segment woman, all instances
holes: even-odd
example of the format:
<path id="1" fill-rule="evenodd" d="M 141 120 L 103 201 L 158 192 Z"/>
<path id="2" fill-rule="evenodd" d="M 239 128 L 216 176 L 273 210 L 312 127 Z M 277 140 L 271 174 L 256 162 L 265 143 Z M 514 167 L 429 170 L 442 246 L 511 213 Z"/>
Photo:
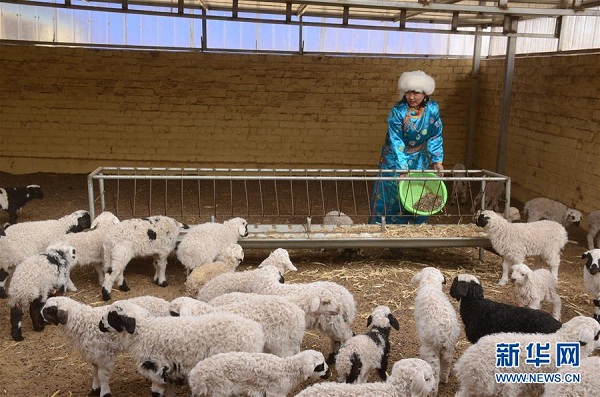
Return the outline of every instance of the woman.
<path id="1" fill-rule="evenodd" d="M 443 161 L 444 153 L 443 149 L 442 124 L 437 103 L 428 97 L 435 91 L 435 82 L 433 78 L 422 71 L 403 72 L 398 81 L 400 100 L 391 110 L 388 119 L 388 130 L 385 143 L 382 149 L 379 170 L 425 170 L 432 168 L 438 172 L 444 170 Z M 372 208 L 373 214 L 369 223 L 380 223 L 383 215 L 386 219 L 386 223 L 400 224 L 415 223 L 427 223 L 428 217 L 424 216 L 415 216 L 404 209 L 399 201 L 398 194 L 398 181 L 379 180 L 375 182 L 372 198 Z M 385 173 L 380 176 L 401 176 L 407 174 Z"/>

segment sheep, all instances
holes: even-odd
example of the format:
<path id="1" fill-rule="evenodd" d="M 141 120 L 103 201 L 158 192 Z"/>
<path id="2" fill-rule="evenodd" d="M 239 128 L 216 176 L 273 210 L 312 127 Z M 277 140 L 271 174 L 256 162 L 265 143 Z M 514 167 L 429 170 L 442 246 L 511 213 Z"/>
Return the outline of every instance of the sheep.
<path id="1" fill-rule="evenodd" d="M 0 298 L 7 298 L 5 284 L 9 275 L 9 271 L 29 256 L 44 253 L 49 245 L 58 238 L 67 234 L 80 232 L 90 227 L 91 221 L 89 213 L 83 210 L 79 210 L 55 220 L 55 219 L 40 221 L 24 222 L 11 226 L 4 231 L 5 235 L 0 241 Z"/>
<path id="2" fill-rule="evenodd" d="M 39 185 L 29 185 L 21 187 L 8 187 L 0 188 L 0 209 L 8 212 L 9 216 L 9 224 L 13 225 L 17 223 L 17 211 L 21 210 L 24 206 L 28 202 L 34 199 L 43 199 L 44 197 L 43 191 Z"/>
<path id="3" fill-rule="evenodd" d="M 274 266 L 279 270 L 282 275 L 284 275 L 290 271 L 297 271 L 297 268 L 293 264 L 290 259 L 288 251 L 282 248 L 278 248 L 271 252 L 268 257 L 259 264 L 258 268 L 262 268 L 266 266 Z"/>
<path id="4" fill-rule="evenodd" d="M 244 258 L 244 252 L 242 247 L 238 244 L 234 244 L 229 246 L 223 255 L 215 262 L 195 268 L 187 275 L 185 283 L 186 291 L 190 296 L 195 296 L 203 285 L 209 280 L 220 274 L 235 271 Z"/>
<path id="5" fill-rule="evenodd" d="M 563 367 L 557 372 L 561 374 L 561 378 L 564 379 L 566 374 L 579 374 L 580 378 L 580 382 L 565 383 L 547 383 L 544 387 L 544 393 L 542 397 L 554 397 L 577 396 L 584 397 L 589 396 L 591 397 L 597 395 L 600 388 L 600 379 L 597 374 L 600 367 L 600 357 L 596 356 L 590 356 L 580 360 L 579 368 Z"/>
<path id="6" fill-rule="evenodd" d="M 340 211 L 334 210 L 326 213 L 323 219 L 323 225 L 346 226 L 355 224 L 351 217 Z M 338 248 L 336 252 L 340 255 L 344 255 L 349 256 L 357 254 L 359 251 L 359 249 L 342 248 Z M 324 248 L 321 252 L 325 252 Z"/>
<path id="7" fill-rule="evenodd" d="M 442 285 L 446 283 L 444 275 L 437 269 L 433 267 L 426 267 L 414 275 L 411 282 L 419 284 L 414 305 L 414 315 L 416 327 L 420 343 L 420 358 L 426 361 L 432 366 L 436 380 L 436 386 L 435 390 L 437 395 L 437 386 L 438 382 L 447 383 L 451 367 L 455 347 L 461 332 L 461 328 L 456 311 L 442 290 Z"/>
<path id="8" fill-rule="evenodd" d="M 540 333 L 552 333 L 561 328 L 562 324 L 548 313 L 540 310 L 506 304 L 485 299 L 483 289 L 479 281 L 475 276 L 468 274 L 460 274 L 454 278 L 450 291 L 450 295 L 459 302 L 459 311 L 463 322 L 466 336 L 471 343 L 477 343 L 480 338 L 486 335 L 504 332 Z"/>
<path id="9" fill-rule="evenodd" d="M 264 352 L 283 357 L 294 355 L 300 352 L 302 341 L 306 327 L 305 313 L 296 305 L 283 297 L 258 295 L 251 299 L 240 298 L 227 304 L 216 306 L 187 297 L 180 297 L 171 301 L 170 311 L 173 316 L 186 316 L 203 314 L 220 311 L 236 314 L 255 321 L 262 325 L 265 336 Z"/>
<path id="10" fill-rule="evenodd" d="M 368 331 L 364 334 L 354 336 L 349 339 L 340 347 L 335 359 L 335 366 L 338 382 L 355 383 L 367 383 L 370 372 L 374 369 L 377 369 L 378 374 L 381 379 L 385 381 L 387 377 L 387 369 L 390 346 L 389 339 L 390 326 L 399 331 L 399 324 L 397 319 L 393 315 L 388 306 L 377 306 L 368 317 L 367 324 Z"/>
<path id="11" fill-rule="evenodd" d="M 452 197 L 450 203 L 454 205 L 465 205 L 467 201 L 467 197 L 470 193 L 470 189 L 469 182 L 465 180 L 456 180 L 452 182 Z M 456 163 L 453 167 L 451 171 L 453 177 L 466 177 L 468 176 L 465 165 L 461 163 Z"/>
<path id="12" fill-rule="evenodd" d="M 553 306 L 552 314 L 554 318 L 560 321 L 562 304 L 560 296 L 557 291 L 557 282 L 553 275 L 546 269 L 531 270 L 527 265 L 520 263 L 512 266 L 511 278 L 514 283 L 517 296 L 519 300 L 519 304 L 533 309 L 540 309 L 543 301 L 550 302 Z"/>
<path id="13" fill-rule="evenodd" d="M 545 351 L 553 353 L 557 351 L 557 343 L 564 343 L 578 344 L 581 358 L 589 356 L 594 350 L 600 346 L 600 324 L 592 318 L 583 316 L 576 316 L 554 333 L 550 334 L 511 332 L 485 336 L 475 344 L 468 347 L 455 364 L 454 371 L 460 385 L 456 397 L 473 396 L 481 397 L 502 395 L 504 396 L 533 395 L 540 391 L 540 384 L 533 386 L 523 383 L 503 383 L 496 380 L 495 373 L 528 373 L 557 372 L 557 360 L 549 360 L 535 365 L 536 358 L 541 358 L 537 351 L 533 356 L 533 363 L 528 362 L 527 352 L 531 349 L 527 346 L 545 345 Z M 510 346 L 515 347 L 515 359 L 512 366 L 508 364 L 504 366 L 498 366 L 498 345 L 505 346 L 508 351 Z"/>
<path id="14" fill-rule="evenodd" d="M 488 210 L 492 210 L 497 212 L 501 210 L 501 203 L 504 199 L 502 196 L 504 189 L 504 182 L 500 181 L 491 181 L 486 183 L 485 189 L 480 191 L 477 195 L 473 201 L 472 212 L 475 213 L 479 209 Z M 485 191 L 485 200 L 483 208 L 481 206 L 484 193 Z"/>
<path id="15" fill-rule="evenodd" d="M 112 305 L 99 323 L 100 330 L 104 332 L 116 332 L 138 369 L 145 369 L 142 374 L 152 381 L 152 396 L 165 396 L 165 389 L 170 392 L 172 385 L 171 381 L 187 376 L 194 366 L 200 361 L 215 354 L 233 351 L 262 352 L 264 345 L 264 334 L 261 326 L 254 321 L 229 313 L 211 313 L 199 316 L 183 317 L 152 317 L 148 311 L 137 305 L 125 301 Z M 169 363 L 173 369 L 169 375 L 160 377 L 150 376 L 149 371 L 157 367 L 157 363 Z"/>
<path id="16" fill-rule="evenodd" d="M 600 248 L 600 210 L 596 210 L 591 212 L 588 216 L 589 231 L 587 235 L 588 249 L 592 250 L 596 248 Z"/>
<path id="17" fill-rule="evenodd" d="M 78 254 L 76 260 L 71 266 L 69 273 L 70 273 L 75 266 L 79 266 L 94 265 L 100 285 L 102 283 L 104 274 L 102 270 L 102 262 L 103 258 L 102 243 L 104 237 L 109 227 L 120 222 L 118 218 L 110 212 L 104 211 L 95 218 L 91 225 L 90 230 L 79 233 L 71 233 L 63 236 L 51 244 L 63 243 L 71 246 L 75 248 Z M 69 274 L 69 280 L 66 290 L 74 292 L 78 290 L 71 279 Z"/>
<path id="18" fill-rule="evenodd" d="M 569 208 L 565 205 L 557 201 L 543 197 L 538 197 L 525 202 L 523 212 L 527 219 L 527 222 L 533 222 L 541 220 L 549 220 L 554 221 L 566 227 L 572 225 L 579 226 L 582 217 L 581 212 L 575 209 Z"/>
<path id="19" fill-rule="evenodd" d="M 515 207 L 510 206 L 509 209 L 508 217 L 505 216 L 504 212 L 495 212 L 499 215 L 503 217 L 509 221 L 510 222 L 520 221 L 521 219 L 521 215 L 519 210 Z"/>
<path id="20" fill-rule="evenodd" d="M 391 373 L 385 382 L 368 383 L 360 384 L 353 384 L 329 382 L 316 383 L 298 393 L 295 397 L 410 397 L 424 397 L 432 395 L 436 386 L 433 370 L 428 362 L 418 358 L 406 358 L 398 361 L 393 365 Z"/>
<path id="21" fill-rule="evenodd" d="M 600 249 L 593 249 L 582 254 L 582 259 L 586 259 L 586 262 L 583 268 L 583 283 L 587 291 L 593 295 L 594 313 L 593 317 L 600 322 Z"/>
<path id="22" fill-rule="evenodd" d="M 177 257 L 187 270 L 189 274 L 194 268 L 215 262 L 219 256 L 223 254 L 230 245 L 238 243 L 239 238 L 248 237 L 248 225 L 246 220 L 242 218 L 237 217 L 228 220 L 222 223 L 204 223 L 196 226 L 189 230 L 181 240 L 177 250 Z"/>
<path id="23" fill-rule="evenodd" d="M 188 381 L 193 397 L 210 396 L 224 396 L 247 395 L 254 397 L 262 396 L 273 397 L 286 397 L 294 389 L 303 382 L 309 380 L 326 379 L 329 375 L 329 370 L 322 353 L 314 350 L 305 350 L 295 355 L 284 358 L 265 353 L 230 352 L 218 354 L 199 362 L 190 372 Z"/>
<path id="24" fill-rule="evenodd" d="M 190 228 L 172 218 L 160 215 L 141 219 L 129 219 L 112 226 L 103 238 L 102 248 L 103 254 L 103 268 L 104 276 L 102 284 L 102 299 L 106 301 L 110 300 L 112 287 L 115 281 L 121 291 L 128 291 L 129 287 L 124 278 L 124 271 L 130 260 L 136 257 L 150 256 L 154 257 L 153 265 L 155 269 L 155 273 L 153 279 L 156 284 L 162 287 L 167 287 L 166 274 L 167 258 L 175 248 L 180 230 Z"/>
<path id="25" fill-rule="evenodd" d="M 530 256 L 540 256 L 549 264 L 550 270 L 554 277 L 558 280 L 558 271 L 560 264 L 560 254 L 568 240 L 566 229 L 561 225 L 553 221 L 543 220 L 531 223 L 511 223 L 491 210 L 481 211 L 476 220 L 476 225 L 484 228 L 488 235 L 494 249 L 503 259 L 502 265 L 503 270 L 499 285 L 505 285 L 508 281 L 510 268 L 515 264 L 524 263 L 526 258 Z"/>
<path id="26" fill-rule="evenodd" d="M 23 308 L 28 307 L 34 330 L 39 332 L 44 329 L 44 323 L 40 311 L 49 296 L 57 292 L 65 289 L 68 279 L 68 271 L 70 264 L 75 260 L 76 252 L 72 247 L 65 245 L 51 245 L 47 249 L 45 254 L 32 255 L 21 262 L 16 268 L 8 290 L 8 303 L 10 307 L 11 335 L 14 341 L 23 341 L 21 323 L 23 315 Z"/>

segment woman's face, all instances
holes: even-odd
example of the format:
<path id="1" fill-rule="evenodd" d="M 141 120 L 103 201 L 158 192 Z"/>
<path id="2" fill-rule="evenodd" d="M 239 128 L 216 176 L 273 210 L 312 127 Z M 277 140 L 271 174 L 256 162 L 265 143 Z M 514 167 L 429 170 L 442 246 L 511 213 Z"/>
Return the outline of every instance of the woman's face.
<path id="1" fill-rule="evenodd" d="M 407 101 L 410 107 L 418 107 L 423 101 L 425 97 L 425 93 L 417 92 L 413 91 L 409 91 L 405 93 L 406 102 Z"/>

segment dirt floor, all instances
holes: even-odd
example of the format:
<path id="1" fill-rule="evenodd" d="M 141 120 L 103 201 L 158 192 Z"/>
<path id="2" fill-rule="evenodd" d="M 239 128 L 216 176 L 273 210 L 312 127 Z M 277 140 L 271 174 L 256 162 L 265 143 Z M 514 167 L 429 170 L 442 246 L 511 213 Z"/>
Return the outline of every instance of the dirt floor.
<path id="1" fill-rule="evenodd" d="M 401 324 L 400 330 L 391 332 L 390 366 L 401 358 L 418 357 L 418 343 L 413 315 L 413 305 L 416 288 L 411 282 L 412 276 L 423 267 L 432 266 L 439 268 L 449 281 L 445 288 L 446 293 L 454 276 L 459 273 L 472 273 L 481 279 L 488 298 L 511 303 L 516 302 L 512 285 L 501 287 L 496 284 L 500 276 L 500 258 L 486 251 L 482 262 L 477 248 L 440 248 L 436 249 L 404 249 L 401 257 L 385 249 L 365 249 L 351 258 L 340 256 L 335 250 L 324 252 L 313 250 L 290 250 L 290 256 L 299 271 L 287 275 L 286 282 L 292 283 L 319 280 L 331 280 L 346 286 L 355 296 L 358 306 L 358 314 L 352 329 L 357 333 L 365 332 L 367 316 L 376 305 L 389 305 Z M 24 318 L 24 341 L 16 343 L 10 338 L 9 311 L 6 304 L 0 310 L 0 396 L 85 396 L 91 388 L 91 367 L 71 346 L 71 341 L 50 324 L 42 333 L 33 332 L 28 316 Z M 19 215 L 19 221 L 56 218 L 78 209 L 88 209 L 86 175 L 47 174 L 15 175 L 0 173 L 0 186 L 21 186 L 29 184 L 40 184 L 45 193 L 45 199 L 29 202 Z M 570 241 L 563 252 L 559 278 L 559 291 L 563 301 L 562 320 L 566 321 L 579 314 L 588 315 L 593 313 L 591 298 L 584 290 L 582 282 L 582 253 L 586 250 L 584 230 L 569 229 Z M 113 289 L 113 300 L 142 295 L 155 295 L 169 300 L 184 294 L 185 270 L 173 256 L 167 269 L 168 288 L 161 288 L 152 282 L 153 269 L 149 259 L 134 260 L 128 267 L 125 276 L 132 291 L 126 293 Z M 150 383 L 137 373 L 130 357 L 125 353 L 118 358 L 115 372 L 111 379 L 111 387 L 114 397 L 150 395 Z M 75 268 L 71 277 L 80 291 L 68 294 L 73 298 L 92 305 L 104 305 L 92 267 Z M 305 335 L 303 347 L 319 350 L 328 355 L 329 343 L 324 336 L 311 331 Z M 252 269 L 269 254 L 270 250 L 247 250 L 239 270 Z M 439 396 L 453 396 L 457 389 L 457 383 L 452 373 L 448 384 L 440 385 Z M 462 334 L 457 346 L 455 360 L 470 344 Z M 189 396 L 188 386 L 177 386 L 177 396 Z M 7 213 L 0 213 L 0 225 L 8 220 Z"/>

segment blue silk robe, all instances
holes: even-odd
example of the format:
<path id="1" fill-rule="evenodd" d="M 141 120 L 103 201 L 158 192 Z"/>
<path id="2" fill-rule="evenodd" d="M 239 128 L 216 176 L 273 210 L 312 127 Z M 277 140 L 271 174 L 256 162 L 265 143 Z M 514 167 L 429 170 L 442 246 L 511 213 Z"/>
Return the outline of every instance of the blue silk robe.
<path id="1" fill-rule="evenodd" d="M 382 149 L 379 165 L 380 170 L 422 170 L 431 169 L 431 163 L 443 162 L 444 154 L 443 148 L 442 123 L 437 102 L 430 100 L 418 110 L 410 107 L 404 98 L 391 109 L 388 119 L 388 130 L 385 143 Z M 386 223 L 402 224 L 411 223 L 426 223 L 429 217 L 413 215 L 404 210 L 398 200 L 398 181 L 376 181 L 373 192 L 371 206 L 374 216 L 370 218 L 370 223 L 381 223 L 381 216 L 386 216 Z M 395 176 L 397 173 L 386 173 L 382 176 Z"/>

